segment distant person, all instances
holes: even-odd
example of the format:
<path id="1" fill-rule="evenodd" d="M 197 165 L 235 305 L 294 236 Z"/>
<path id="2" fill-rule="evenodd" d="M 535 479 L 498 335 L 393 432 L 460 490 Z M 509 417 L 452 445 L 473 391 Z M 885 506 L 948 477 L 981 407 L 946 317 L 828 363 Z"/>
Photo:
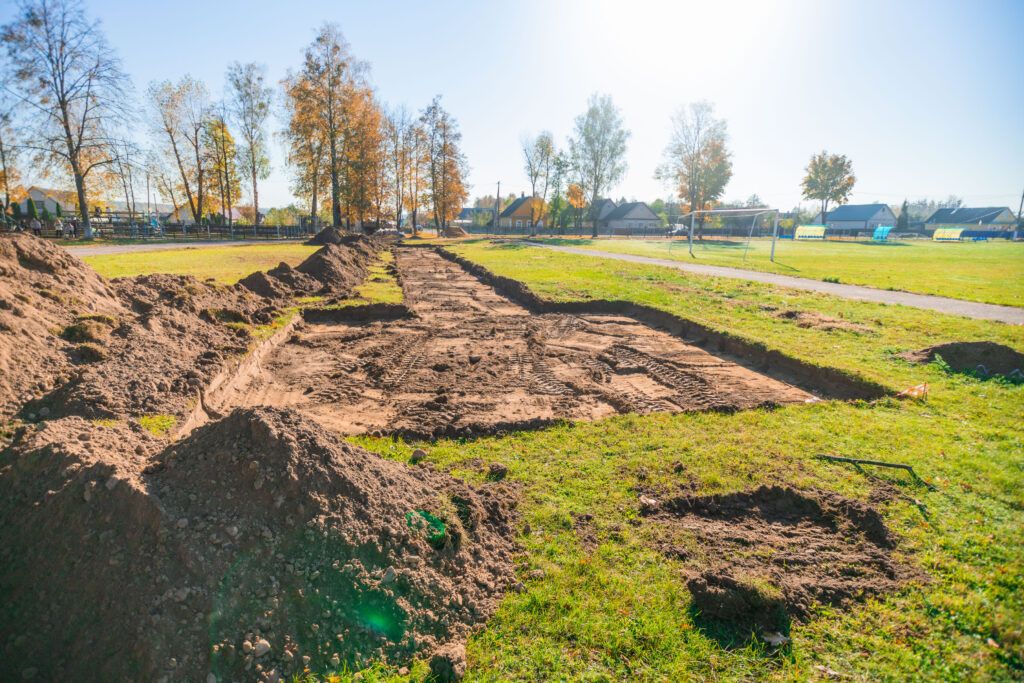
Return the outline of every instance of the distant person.
<path id="1" fill-rule="evenodd" d="M 53 224 L 56 237 L 62 239 L 65 233 L 63 223 L 58 217 Z"/>
<path id="2" fill-rule="evenodd" d="M 41 236 L 41 232 L 42 228 L 41 224 L 38 218 L 33 218 L 30 223 L 31 230 L 35 236 Z"/>
<path id="3" fill-rule="evenodd" d="M 77 221 L 74 219 L 69 220 L 69 225 L 70 235 L 72 239 L 77 239 Z"/>

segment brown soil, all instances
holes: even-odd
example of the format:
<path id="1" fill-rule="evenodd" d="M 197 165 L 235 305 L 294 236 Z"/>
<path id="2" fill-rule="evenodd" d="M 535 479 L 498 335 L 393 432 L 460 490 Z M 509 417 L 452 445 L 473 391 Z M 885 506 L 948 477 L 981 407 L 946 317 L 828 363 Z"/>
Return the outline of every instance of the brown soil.
<path id="1" fill-rule="evenodd" d="M 866 334 L 875 332 L 870 326 L 852 322 L 839 318 L 827 316 L 813 311 L 797 310 L 790 309 L 774 312 L 775 317 L 793 322 L 799 327 L 813 329 L 821 331 L 845 331 Z"/>
<path id="2" fill-rule="evenodd" d="M 31 664 L 43 679 L 204 680 L 210 670 L 227 680 L 267 678 L 302 671 L 304 655 L 315 669 L 338 668 L 331 658 L 352 667 L 377 657 L 395 663 L 464 639 L 472 626 L 486 619 L 513 578 L 509 491 L 499 483 L 476 489 L 425 466 L 408 467 L 344 443 L 295 413 L 257 409 L 237 411 L 170 446 L 127 427 L 97 428 L 78 417 L 55 420 L 21 435 L 0 473 L 0 524 L 5 530 L 0 555 L 4 564 L 0 640 L 7 645 L 0 678 L 15 679 Z M 433 519 L 443 522 L 444 531 L 434 535 Z"/>
<path id="3" fill-rule="evenodd" d="M 82 345 L 92 343 L 88 334 L 104 335 L 107 327 L 100 320 L 116 320 L 125 314 L 125 308 L 108 283 L 78 259 L 40 239 L 24 234 L 11 234 L 0 237 L 0 422 L 17 412 L 25 403 L 63 383 L 74 371 L 74 364 Z M 81 316 L 96 316 L 97 320 L 82 320 Z M 76 329 L 67 335 L 65 330 L 76 325 Z"/>
<path id="4" fill-rule="evenodd" d="M 346 295 L 366 278 L 369 265 L 380 251 L 388 242 L 387 238 L 366 237 L 359 235 L 344 235 L 332 228 L 327 228 L 306 244 L 325 244 L 294 269 L 284 262 L 267 272 L 256 272 L 238 281 L 241 286 L 265 298 L 281 299 L 299 296 L 324 295 Z M 331 241 L 334 234 L 338 241 Z M 321 242 L 315 242 L 322 236 Z"/>
<path id="5" fill-rule="evenodd" d="M 308 322 L 264 361 L 243 390 L 214 402 L 218 411 L 234 405 L 271 405 L 299 410 L 339 433 L 394 432 L 412 435 L 471 434 L 538 425 L 560 419 L 594 419 L 621 412 L 732 410 L 818 400 L 811 393 L 691 345 L 671 335 L 620 315 L 535 314 L 502 296 L 457 265 L 426 249 L 399 249 L 396 253 L 408 307 L 415 317 L 384 321 L 347 320 Z"/>
<path id="6" fill-rule="evenodd" d="M 655 504 L 645 499 L 642 511 L 654 527 L 658 545 L 666 555 L 686 561 L 696 620 L 711 632 L 729 639 L 748 637 L 752 631 L 785 633 L 789 619 L 808 619 L 816 603 L 839 607 L 873 596 L 892 592 L 917 574 L 892 556 L 897 542 L 873 507 L 830 493 L 803 493 L 788 488 L 763 486 L 751 491 L 701 497 L 685 496 Z"/>
<path id="7" fill-rule="evenodd" d="M 939 355 L 955 372 L 976 373 L 982 376 L 997 375 L 1007 376 L 1024 374 L 1024 354 L 1004 345 L 985 341 L 976 342 L 952 342 L 929 347 L 920 350 L 903 352 L 899 357 L 912 363 L 924 363 L 933 362 Z"/>

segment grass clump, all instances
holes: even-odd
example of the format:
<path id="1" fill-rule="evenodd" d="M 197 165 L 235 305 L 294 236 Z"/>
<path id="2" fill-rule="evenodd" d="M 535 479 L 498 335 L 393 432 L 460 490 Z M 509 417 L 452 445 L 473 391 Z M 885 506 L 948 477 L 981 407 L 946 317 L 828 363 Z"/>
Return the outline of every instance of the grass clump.
<path id="1" fill-rule="evenodd" d="M 156 414 L 152 415 L 147 415 L 143 416 L 138 419 L 139 425 L 148 432 L 156 436 L 166 436 L 177 424 L 177 419 L 174 415 L 162 414 Z"/>

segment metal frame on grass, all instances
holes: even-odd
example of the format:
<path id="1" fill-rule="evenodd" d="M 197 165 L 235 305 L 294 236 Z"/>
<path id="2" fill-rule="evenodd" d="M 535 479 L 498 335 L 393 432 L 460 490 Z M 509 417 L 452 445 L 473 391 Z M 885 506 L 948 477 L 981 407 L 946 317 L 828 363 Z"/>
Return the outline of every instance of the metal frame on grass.
<path id="1" fill-rule="evenodd" d="M 753 207 L 745 209 L 710 209 L 691 211 L 678 217 L 682 219 L 689 215 L 690 221 L 688 236 L 688 244 L 690 257 L 696 258 L 693 249 L 693 244 L 695 221 L 697 214 L 744 214 L 752 216 L 751 227 L 744 253 L 745 260 L 754 227 L 759 216 L 769 214 L 774 214 L 770 260 L 774 263 L 775 247 L 777 238 L 779 221 L 779 210 L 762 207 Z"/>

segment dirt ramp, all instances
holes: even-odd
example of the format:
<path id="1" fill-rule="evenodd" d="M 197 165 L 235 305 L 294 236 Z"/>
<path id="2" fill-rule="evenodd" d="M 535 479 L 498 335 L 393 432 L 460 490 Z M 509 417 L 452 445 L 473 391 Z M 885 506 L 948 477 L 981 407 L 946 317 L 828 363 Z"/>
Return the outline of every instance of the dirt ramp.
<path id="1" fill-rule="evenodd" d="M 893 558 L 897 542 L 877 512 L 866 504 L 829 493 L 803 493 L 789 488 L 763 486 L 751 491 L 701 497 L 685 496 L 654 505 L 648 501 L 645 510 L 655 530 L 658 546 L 666 555 L 686 562 L 695 620 L 707 633 L 729 645 L 745 640 L 752 633 L 786 633 L 790 619 L 807 620 L 816 603 L 839 607 L 896 590 L 917 574 Z"/>
<path id="2" fill-rule="evenodd" d="M 0 638 L 14 646 L 0 677 L 18 676 L 27 662 L 44 678 L 127 680 L 204 680 L 212 670 L 222 680 L 261 680 L 301 672 L 305 664 L 317 670 L 358 666 L 376 658 L 396 663 L 443 648 L 458 650 L 474 625 L 488 618 L 513 580 L 512 495 L 499 484 L 478 489 L 425 467 L 410 468 L 349 445 L 295 414 L 269 409 L 239 410 L 151 457 L 152 442 L 127 428 L 81 442 L 78 433 L 89 433 L 89 423 L 77 418 L 56 421 L 12 447 L 10 462 L 25 464 L 0 470 L 4 559 L 12 569 L 4 578 L 5 603 Z"/>
<path id="3" fill-rule="evenodd" d="M 918 350 L 903 352 L 899 357 L 912 363 L 926 363 L 934 361 L 939 357 L 955 372 L 979 375 L 983 378 L 994 375 L 1024 379 L 1024 354 L 1004 345 L 986 341 L 952 342 L 933 346 Z"/>

